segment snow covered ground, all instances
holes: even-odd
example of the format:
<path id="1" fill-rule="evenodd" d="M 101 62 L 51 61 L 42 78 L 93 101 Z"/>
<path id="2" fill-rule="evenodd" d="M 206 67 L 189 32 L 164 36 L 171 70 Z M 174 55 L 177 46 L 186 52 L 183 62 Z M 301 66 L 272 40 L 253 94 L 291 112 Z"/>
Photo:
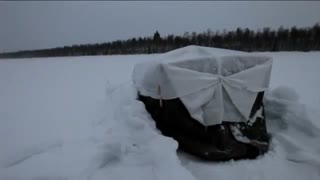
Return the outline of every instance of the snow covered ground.
<path id="1" fill-rule="evenodd" d="M 31 59 L 0 60 L 0 180 L 105 180 L 146 179 L 150 180 L 169 179 L 199 180 L 214 179 L 258 179 L 262 180 L 281 179 L 309 179 L 316 180 L 320 179 L 320 100 L 320 71 L 320 52 L 301 53 L 297 52 L 280 52 L 278 53 L 261 53 L 274 57 L 270 91 L 266 94 L 265 103 L 269 130 L 273 137 L 271 149 L 267 154 L 255 160 L 230 161 L 217 163 L 201 161 L 189 155 L 180 152 L 176 153 L 177 143 L 170 138 L 165 137 L 160 134 L 141 102 L 135 100 L 135 91 L 131 83 L 131 75 L 133 67 L 136 63 L 151 60 L 153 55 L 75 57 Z"/>

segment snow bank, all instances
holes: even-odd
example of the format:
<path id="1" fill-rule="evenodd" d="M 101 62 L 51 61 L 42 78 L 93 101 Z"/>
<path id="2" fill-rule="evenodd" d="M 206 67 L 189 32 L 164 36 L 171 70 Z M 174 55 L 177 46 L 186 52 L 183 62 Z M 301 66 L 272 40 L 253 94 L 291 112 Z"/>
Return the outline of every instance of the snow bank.
<path id="1" fill-rule="evenodd" d="M 172 139 L 161 135 L 156 128 L 154 123 L 151 118 L 146 112 L 143 104 L 135 99 L 136 92 L 130 84 L 128 85 L 112 86 L 107 89 L 107 95 L 105 101 L 100 108 L 105 110 L 101 117 L 93 121 L 89 137 L 75 141 L 58 142 L 51 144 L 39 144 L 28 149 L 21 149 L 20 153 L 16 153 L 3 164 L 0 174 L 2 179 L 26 180 L 41 179 L 66 179 L 70 180 L 87 179 L 97 180 L 108 179 L 156 179 L 188 179 L 192 180 L 193 176 L 185 169 L 181 165 L 176 155 L 177 143 Z"/>
<path id="2" fill-rule="evenodd" d="M 320 128 L 312 121 L 319 121 L 317 120 L 311 120 L 305 105 L 302 104 L 298 101 L 299 97 L 297 93 L 294 90 L 287 87 L 280 87 L 275 89 L 268 94 L 266 94 L 265 102 L 267 122 L 269 132 L 272 134 L 273 138 L 279 142 L 286 152 L 286 158 L 291 161 L 299 162 L 308 163 L 312 164 L 318 167 L 320 173 L 320 144 L 316 142 L 320 142 Z"/>
<path id="3" fill-rule="evenodd" d="M 193 179 L 193 177 L 187 170 L 180 166 L 180 162 L 176 156 L 177 142 L 170 138 L 162 136 L 155 126 L 154 122 L 146 111 L 142 102 L 136 100 L 136 92 L 132 85 L 132 84 L 121 86 L 113 90 L 108 89 L 109 94 L 107 100 L 107 106 L 113 113 L 113 120 L 109 119 L 110 115 L 108 112 L 105 119 L 98 123 L 100 128 L 103 127 L 108 130 L 106 136 L 100 140 L 105 143 L 105 152 L 102 156 L 102 160 L 98 170 L 92 177 L 92 179 L 149 179 Z"/>

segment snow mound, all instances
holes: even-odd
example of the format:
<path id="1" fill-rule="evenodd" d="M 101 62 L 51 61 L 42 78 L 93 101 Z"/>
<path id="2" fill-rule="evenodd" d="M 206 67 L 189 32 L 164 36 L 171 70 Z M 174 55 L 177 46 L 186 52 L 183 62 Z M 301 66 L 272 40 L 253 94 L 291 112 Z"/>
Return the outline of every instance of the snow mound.
<path id="1" fill-rule="evenodd" d="M 299 98 L 298 94 L 292 89 L 287 87 L 279 87 L 270 92 L 266 94 L 265 103 L 265 107 L 268 129 L 271 134 L 275 140 L 279 141 L 279 142 L 286 152 L 286 156 L 289 160 L 298 162 L 309 163 L 317 165 L 320 171 L 320 144 L 316 142 L 320 142 L 320 127 L 313 123 L 314 122 L 310 117 L 306 105 L 301 104 L 298 100 Z"/>
<path id="2" fill-rule="evenodd" d="M 101 163 L 97 172 L 92 177 L 93 180 L 106 179 L 187 179 L 193 179 L 193 176 L 185 169 L 181 166 L 177 156 L 176 157 L 177 142 L 170 138 L 161 135 L 159 131 L 156 128 L 154 122 L 146 111 L 142 102 L 136 100 L 136 92 L 131 83 L 130 85 L 124 85 L 117 88 L 111 93 L 108 96 L 107 100 L 110 105 L 114 120 L 107 118 L 98 124 L 103 127 L 107 128 L 107 133 L 104 140 L 105 144 L 105 153 L 101 155 Z"/>
<path id="3" fill-rule="evenodd" d="M 143 179 L 156 180 L 175 179 L 194 180 L 193 176 L 181 165 L 176 153 L 177 147 L 177 142 L 172 139 L 161 135 L 155 126 L 155 124 L 146 111 L 142 102 L 135 100 L 136 92 L 131 84 L 123 85 L 111 85 L 108 82 L 108 87 L 106 91 L 106 98 L 100 108 L 103 112 L 100 117 L 92 122 L 91 133 L 88 137 L 70 140 L 59 141 L 45 144 L 40 144 L 30 145 L 30 148 L 24 148 L 14 153 L 4 161 L 2 161 L 3 167 L 0 168 L 0 178 L 6 180 L 33 180 L 37 179 L 54 180 L 101 180 L 110 179 L 133 180 Z"/>
<path id="4" fill-rule="evenodd" d="M 280 86 L 278 87 L 273 90 L 272 89 L 272 94 L 273 98 L 277 98 L 283 100 L 291 101 L 294 102 L 298 102 L 299 98 L 299 95 L 291 88 L 284 86 Z"/>

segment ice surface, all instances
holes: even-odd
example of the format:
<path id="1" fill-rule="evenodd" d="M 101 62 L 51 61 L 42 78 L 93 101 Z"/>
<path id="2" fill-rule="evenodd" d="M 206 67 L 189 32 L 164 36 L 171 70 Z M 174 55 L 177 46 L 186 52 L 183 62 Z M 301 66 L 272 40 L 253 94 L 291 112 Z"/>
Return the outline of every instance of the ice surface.
<path id="1" fill-rule="evenodd" d="M 296 180 L 307 179 L 316 180 L 320 179 L 320 146 L 320 127 L 320 95 L 319 62 L 320 52 L 305 53 L 291 52 L 280 53 L 261 53 L 265 55 L 271 55 L 274 59 L 270 90 L 265 97 L 266 114 L 268 129 L 272 136 L 272 142 L 270 151 L 256 160 L 246 160 L 215 163 L 205 162 L 180 152 L 176 153 L 177 143 L 170 138 L 165 137 L 160 134 L 141 102 L 135 100 L 136 93 L 131 83 L 131 75 L 134 64 L 151 60 L 150 55 L 77 57 L 7 60 L 0 60 L 0 180 L 74 180 L 126 179 L 135 180 L 146 179 L 150 180 L 171 179 L 197 179 L 201 180 L 224 179 L 253 179 L 268 180 L 275 179 Z"/>

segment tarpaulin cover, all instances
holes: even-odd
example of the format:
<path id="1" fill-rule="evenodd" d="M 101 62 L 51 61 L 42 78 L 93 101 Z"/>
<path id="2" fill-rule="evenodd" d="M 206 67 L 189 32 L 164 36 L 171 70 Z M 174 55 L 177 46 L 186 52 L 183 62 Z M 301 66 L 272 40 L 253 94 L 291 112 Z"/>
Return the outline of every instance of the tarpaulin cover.
<path id="1" fill-rule="evenodd" d="M 267 89 L 269 84 L 272 65 L 272 60 L 270 57 L 251 55 L 248 53 L 196 46 L 189 46 L 160 55 L 156 58 L 147 62 L 141 63 L 136 65 L 133 72 L 133 81 L 140 94 L 154 98 L 166 100 L 180 98 L 192 117 L 201 123 L 206 126 L 220 124 L 224 121 L 233 122 L 244 122 L 248 120 L 250 115 L 251 110 L 258 93 Z"/>

